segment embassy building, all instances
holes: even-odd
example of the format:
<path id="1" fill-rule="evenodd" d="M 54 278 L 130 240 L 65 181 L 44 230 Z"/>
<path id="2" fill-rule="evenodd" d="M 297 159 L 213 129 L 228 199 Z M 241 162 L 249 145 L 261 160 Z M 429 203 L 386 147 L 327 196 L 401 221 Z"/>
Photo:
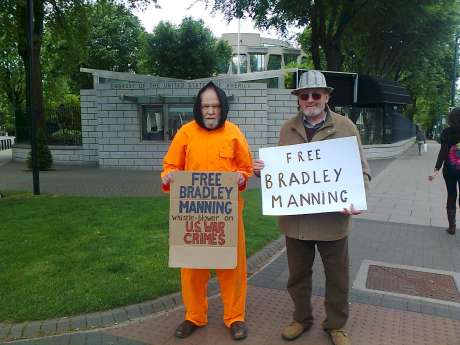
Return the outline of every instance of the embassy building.
<path id="1" fill-rule="evenodd" d="M 230 108 L 228 119 L 238 125 L 245 135 L 254 157 L 258 157 L 258 148 L 277 146 L 279 131 L 283 123 L 297 113 L 297 99 L 291 92 L 303 70 L 291 69 L 220 75 L 216 77 L 193 80 L 183 80 L 160 77 L 82 68 L 81 72 L 93 74 L 93 88 L 80 91 L 82 145 L 74 146 L 50 146 L 55 164 L 94 165 L 103 168 L 157 170 L 162 170 L 162 160 L 174 136 L 183 124 L 193 119 L 193 106 L 196 94 L 210 79 L 226 92 Z M 329 103 L 335 111 L 351 118 L 358 126 L 368 159 L 385 158 L 398 156 L 413 144 L 415 130 L 413 124 L 401 116 L 403 106 L 411 101 L 406 90 L 395 82 L 387 82 L 351 73 L 325 72 L 328 85 L 335 88 Z M 13 148 L 13 160 L 25 161 L 31 146 L 20 144 Z M 283 88 L 292 84 L 290 89 Z"/>

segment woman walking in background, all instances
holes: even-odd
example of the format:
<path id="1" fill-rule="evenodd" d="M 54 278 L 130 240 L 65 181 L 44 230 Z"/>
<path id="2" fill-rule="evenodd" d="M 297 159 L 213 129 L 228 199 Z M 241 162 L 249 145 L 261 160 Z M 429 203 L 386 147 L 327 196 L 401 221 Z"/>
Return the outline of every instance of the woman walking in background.
<path id="1" fill-rule="evenodd" d="M 448 122 L 449 126 L 442 131 L 441 136 L 441 146 L 434 170 L 433 175 L 429 176 L 429 180 L 432 181 L 437 175 L 441 167 L 443 167 L 443 176 L 446 184 L 447 192 L 447 203 L 446 205 L 449 228 L 446 230 L 449 234 L 454 235 L 456 230 L 456 223 L 457 191 L 458 186 L 460 186 L 460 108 L 456 107 L 448 114 Z"/>
<path id="2" fill-rule="evenodd" d="M 424 152 L 424 147 L 423 147 L 426 143 L 426 139 L 425 135 L 423 131 L 420 127 L 417 126 L 416 137 L 416 141 L 418 145 L 418 149 L 419 155 L 422 155 L 422 152 Z"/>

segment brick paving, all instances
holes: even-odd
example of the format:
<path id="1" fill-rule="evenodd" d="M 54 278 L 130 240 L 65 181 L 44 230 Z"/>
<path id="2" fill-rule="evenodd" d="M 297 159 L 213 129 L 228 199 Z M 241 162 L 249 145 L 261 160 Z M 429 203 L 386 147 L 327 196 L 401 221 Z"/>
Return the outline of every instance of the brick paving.
<path id="1" fill-rule="evenodd" d="M 351 316 L 347 328 L 353 336 L 353 343 L 365 345 L 390 344 L 444 344 L 449 345 L 460 344 L 460 321 L 438 317 L 429 316 L 406 311 L 393 310 L 387 308 L 359 303 L 351 303 Z M 221 320 L 222 310 L 219 298 L 215 298 L 210 301 L 209 314 L 209 325 L 198 330 L 188 339 L 178 340 L 173 337 L 174 329 L 182 320 L 183 313 L 182 309 L 131 325 L 104 332 L 111 335 L 134 340 L 145 344 L 160 345 L 180 344 L 189 345 L 235 344 Z M 250 286 L 248 293 L 248 309 L 247 322 L 249 329 L 249 337 L 240 343 L 247 344 L 256 344 L 275 345 L 288 343 L 280 338 L 283 327 L 290 322 L 292 314 L 292 303 L 286 291 L 254 287 Z M 313 302 L 315 323 L 312 329 L 300 337 L 295 343 L 317 345 L 331 345 L 329 337 L 321 328 L 321 322 L 325 317 L 322 297 L 313 296 Z"/>
<path id="2" fill-rule="evenodd" d="M 374 265 L 370 264 L 366 284 L 366 288 L 371 289 L 410 295 L 449 301 L 460 303 L 460 295 L 453 277 L 449 275 L 432 273 Z"/>
<path id="3" fill-rule="evenodd" d="M 460 236 L 448 236 L 444 230 L 446 226 L 445 211 L 445 188 L 441 177 L 429 184 L 425 178 L 432 170 L 439 145 L 430 141 L 428 154 L 419 157 L 415 146 L 395 161 L 370 161 L 372 173 L 381 172 L 372 182 L 368 200 L 369 210 L 356 219 L 350 237 L 350 288 L 351 316 L 346 328 L 352 333 L 353 344 L 460 345 L 460 308 L 458 304 L 434 299 L 418 300 L 403 295 L 393 296 L 377 290 L 361 290 L 356 282 L 365 262 L 411 266 L 447 272 L 460 272 Z M 105 312 L 96 313 L 73 318 L 17 325 L 0 324 L 0 339 L 13 335 L 34 338 L 9 342 L 15 344 L 32 344 L 36 345 L 63 344 L 99 345 L 114 344 L 136 345 L 151 344 L 234 344 L 221 320 L 222 307 L 219 297 L 214 295 L 219 289 L 214 281 L 210 287 L 209 325 L 200 329 L 190 338 L 181 341 L 173 337 L 174 328 L 182 321 L 183 309 L 178 295 L 168 296 L 158 300 Z M 246 344 L 285 344 L 280 335 L 282 328 L 291 321 L 292 303 L 285 289 L 288 273 L 282 238 L 251 259 L 249 270 L 252 274 L 262 267 L 249 281 L 247 312 L 247 320 L 250 331 Z M 153 172 L 103 171 L 88 167 L 57 167 L 56 171 L 42 174 L 42 191 L 73 194 L 78 184 L 78 194 L 103 196 L 122 195 L 155 195 L 158 191 L 158 174 Z M 300 344 L 331 344 L 330 338 L 321 330 L 321 321 L 324 317 L 323 299 L 324 293 L 324 276 L 321 263 L 317 258 L 314 267 L 313 301 L 315 321 L 314 328 L 294 342 Z M 0 188 L 21 190 L 30 188 L 30 173 L 24 172 L 20 164 L 8 163 L 0 166 Z M 37 330 L 65 332 L 72 323 L 97 328 L 55 336 L 37 337 Z M 74 181 L 86 182 L 84 188 Z M 251 186 L 257 186 L 257 180 L 251 180 Z"/>

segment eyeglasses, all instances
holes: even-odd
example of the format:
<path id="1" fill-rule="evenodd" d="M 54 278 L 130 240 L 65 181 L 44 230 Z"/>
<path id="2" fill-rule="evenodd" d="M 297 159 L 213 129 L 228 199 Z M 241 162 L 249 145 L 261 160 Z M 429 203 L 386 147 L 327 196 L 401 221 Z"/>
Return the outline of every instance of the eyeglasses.
<path id="1" fill-rule="evenodd" d="M 312 99 L 316 101 L 320 100 L 322 98 L 322 94 L 320 93 L 303 93 L 299 95 L 299 97 L 301 100 L 308 101 L 310 97 L 310 95 Z"/>

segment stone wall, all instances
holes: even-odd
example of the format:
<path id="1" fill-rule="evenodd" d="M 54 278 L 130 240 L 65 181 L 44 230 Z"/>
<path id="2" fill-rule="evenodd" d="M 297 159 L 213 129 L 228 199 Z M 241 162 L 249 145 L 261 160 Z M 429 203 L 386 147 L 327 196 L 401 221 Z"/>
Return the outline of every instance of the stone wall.
<path id="1" fill-rule="evenodd" d="M 205 84 L 205 81 L 193 81 L 169 80 L 147 76 L 113 73 L 113 78 L 101 78 L 94 89 L 81 91 L 82 147 L 67 147 L 51 146 L 54 162 L 60 164 L 97 165 L 102 168 L 155 170 L 162 170 L 162 160 L 170 144 L 170 140 L 160 141 L 153 141 L 142 140 L 141 116 L 142 104 L 149 104 L 149 100 L 154 97 L 189 97 L 190 101 Z M 230 109 L 228 119 L 238 125 L 248 140 L 253 156 L 258 158 L 258 148 L 277 145 L 278 141 L 279 131 L 283 123 L 297 112 L 297 98 L 290 94 L 291 90 L 281 89 L 267 89 L 266 83 L 236 83 L 225 81 L 215 82 L 225 90 L 230 99 Z M 414 141 L 410 139 L 402 142 L 386 145 L 370 145 L 364 147 L 368 159 L 396 157 L 407 149 Z M 20 161 L 25 160 L 30 149 L 26 145 L 14 147 L 13 159 Z M 123 75 L 126 79 L 117 79 Z"/>

